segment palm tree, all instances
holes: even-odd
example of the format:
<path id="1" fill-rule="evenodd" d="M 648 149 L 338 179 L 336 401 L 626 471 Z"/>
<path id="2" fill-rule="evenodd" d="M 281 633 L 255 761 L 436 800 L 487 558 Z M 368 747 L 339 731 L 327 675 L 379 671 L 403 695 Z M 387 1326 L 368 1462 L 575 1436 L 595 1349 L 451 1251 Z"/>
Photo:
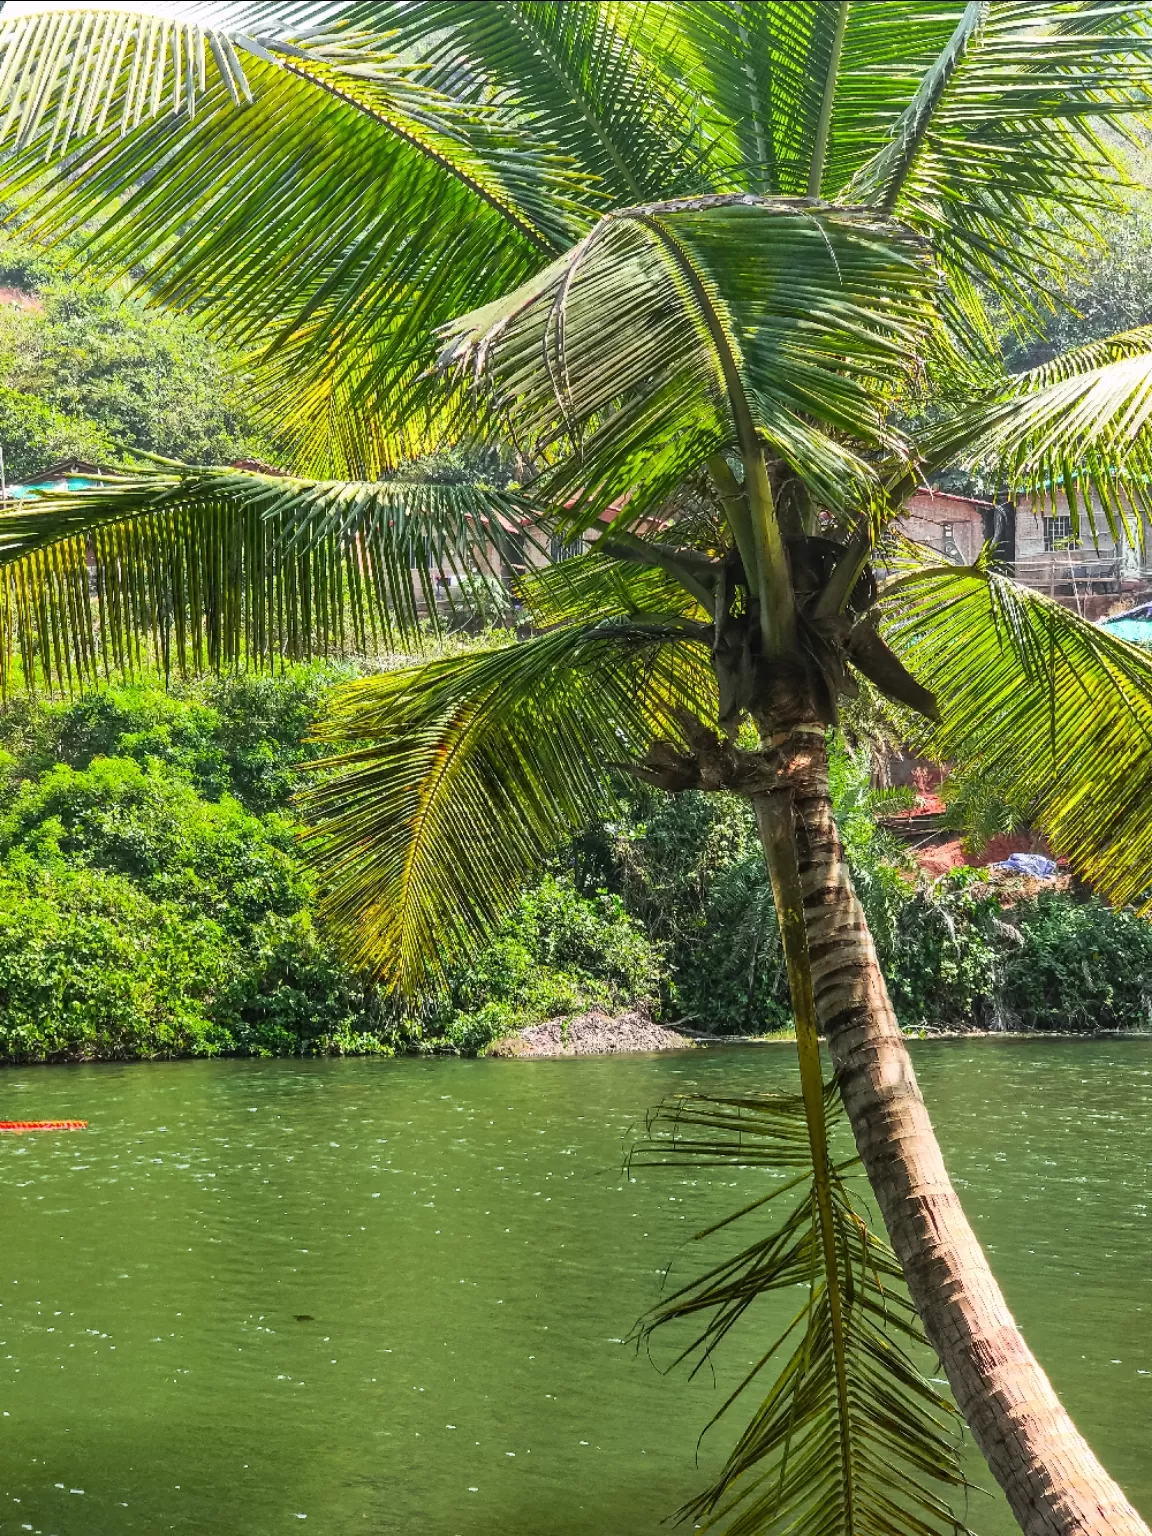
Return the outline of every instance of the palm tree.
<path id="1" fill-rule="evenodd" d="M 730 788 L 754 805 L 785 947 L 800 1051 L 801 1102 L 680 1106 L 669 1153 L 801 1167 L 802 1203 L 775 1233 L 668 1305 L 677 1313 L 713 1308 L 707 1349 L 758 1291 L 810 1280 L 799 1345 L 704 1507 L 736 1510 L 732 1530 L 929 1531 L 947 1518 L 930 1478 L 954 1476 L 939 1438 L 942 1406 L 878 1327 L 894 1265 L 862 1225 L 828 1134 L 841 1103 L 912 1298 L 973 1433 L 1026 1533 L 1148 1532 L 1076 1430 L 1014 1323 L 947 1176 L 841 851 L 828 795 L 825 732 L 857 675 L 923 717 L 921 744 L 1028 787 L 1051 842 L 1117 900 L 1148 889 L 1152 672 L 1141 655 L 980 564 L 963 570 L 888 548 L 877 585 L 876 547 L 922 472 L 983 456 L 1018 490 L 1067 495 L 1078 525 L 1134 528 L 1147 510 L 1152 337 L 1133 332 L 1017 378 L 1003 375 L 984 307 L 989 296 L 1026 322 L 1124 180 L 1117 145 L 1152 104 L 1152 8 L 1085 3 L 546 3 L 534 0 L 231 6 L 218 26 L 82 8 L 0 20 L 9 204 L 31 234 L 78 240 L 92 269 L 136 280 L 254 351 L 256 387 L 298 478 L 168 465 L 42 501 L 0 523 L 8 673 L 91 676 L 101 657 L 131 662 L 140 632 L 180 664 L 363 639 L 375 625 L 410 633 L 430 571 L 488 563 L 519 519 L 571 538 L 608 524 L 593 551 L 525 584 L 538 633 L 519 643 L 429 662 L 352 687 L 326 729 L 352 749 L 312 796 L 313 846 L 353 953 L 395 986 L 415 991 L 479 941 L 549 851 L 609 798 L 619 764 L 670 790 Z M 522 493 L 408 485 L 389 476 L 398 462 L 445 438 L 507 433 L 532 471 Z M 927 372 L 946 411 L 914 444 L 896 414 Z M 836 1067 L 823 1083 L 817 1030 Z"/>

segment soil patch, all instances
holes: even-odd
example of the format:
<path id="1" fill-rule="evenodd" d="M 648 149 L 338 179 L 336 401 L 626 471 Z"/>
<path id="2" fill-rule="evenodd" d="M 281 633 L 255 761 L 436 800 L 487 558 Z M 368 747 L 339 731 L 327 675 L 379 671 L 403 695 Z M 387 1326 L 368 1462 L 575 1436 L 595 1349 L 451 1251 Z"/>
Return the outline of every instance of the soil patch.
<path id="1" fill-rule="evenodd" d="M 554 1057 L 654 1051 L 689 1048 L 695 1043 L 683 1035 L 653 1022 L 644 1014 L 633 1012 L 613 1016 L 597 1010 L 572 1017 L 552 1019 L 526 1028 L 489 1046 L 484 1054 L 491 1057 Z"/>

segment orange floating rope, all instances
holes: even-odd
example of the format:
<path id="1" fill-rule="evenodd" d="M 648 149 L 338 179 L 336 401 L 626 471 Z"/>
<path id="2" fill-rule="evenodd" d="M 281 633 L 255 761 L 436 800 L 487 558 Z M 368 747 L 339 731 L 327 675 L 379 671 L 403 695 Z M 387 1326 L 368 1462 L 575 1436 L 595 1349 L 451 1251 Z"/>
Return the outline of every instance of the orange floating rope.
<path id="1" fill-rule="evenodd" d="M 88 1122 L 79 1120 L 50 1120 L 48 1121 L 0 1121 L 0 1132 L 8 1132 L 21 1133 L 31 1131 L 63 1131 L 84 1129 L 88 1128 Z"/>

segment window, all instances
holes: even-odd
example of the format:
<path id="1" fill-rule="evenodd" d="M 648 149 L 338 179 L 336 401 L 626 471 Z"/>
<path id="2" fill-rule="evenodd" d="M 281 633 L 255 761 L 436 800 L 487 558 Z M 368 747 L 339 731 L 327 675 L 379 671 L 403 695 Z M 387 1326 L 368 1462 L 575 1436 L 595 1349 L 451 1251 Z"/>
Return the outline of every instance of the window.
<path id="1" fill-rule="evenodd" d="M 964 557 L 955 539 L 955 524 L 951 521 L 946 521 L 941 524 L 941 550 L 945 558 L 950 561 L 959 564 L 964 563 Z"/>
<path id="2" fill-rule="evenodd" d="M 1060 549 L 1077 547 L 1072 541 L 1073 535 L 1071 515 L 1043 516 L 1043 539 L 1045 552 L 1052 552 Z"/>
<path id="3" fill-rule="evenodd" d="M 441 557 L 434 539 L 414 528 L 408 533 L 409 564 L 414 569 L 422 569 L 433 570 L 439 565 Z"/>
<path id="4" fill-rule="evenodd" d="M 558 538 L 551 538 L 549 544 L 549 558 L 554 564 L 583 554 L 585 549 L 584 540 L 581 536 L 567 542 Z"/>
<path id="5" fill-rule="evenodd" d="M 504 531 L 500 540 L 500 552 L 503 564 L 512 575 L 522 574 L 527 568 L 525 534 L 521 531 Z"/>

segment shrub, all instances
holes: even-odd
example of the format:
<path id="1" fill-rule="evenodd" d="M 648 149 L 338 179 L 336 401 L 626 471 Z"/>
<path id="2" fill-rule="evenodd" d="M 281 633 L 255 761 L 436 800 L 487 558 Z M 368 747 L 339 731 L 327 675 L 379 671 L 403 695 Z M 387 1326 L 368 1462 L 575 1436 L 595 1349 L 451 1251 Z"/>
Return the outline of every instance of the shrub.
<path id="1" fill-rule="evenodd" d="M 13 759 L 9 770 L 16 776 L 38 776 L 58 762 L 83 770 L 102 755 L 129 758 L 142 764 L 157 761 L 182 770 L 200 795 L 213 800 L 228 792 L 254 813 L 287 808 L 299 781 L 298 764 L 327 750 L 303 739 L 328 690 L 351 674 L 351 667 L 317 663 L 291 667 L 276 675 L 236 673 L 179 686 L 171 692 L 154 685 L 121 685 L 84 693 L 75 699 L 46 705 L 23 697 L 8 703 L 0 720 L 0 741 Z"/>
<path id="2" fill-rule="evenodd" d="M 905 1028 L 932 1026 L 981 1026 L 995 1022 L 1004 940 L 999 905 L 986 882 L 974 870 L 958 869 L 931 883 L 918 885 L 897 872 L 880 870 L 864 886 L 862 902 L 877 940 L 877 951 L 897 1017 Z"/>
<path id="3" fill-rule="evenodd" d="M 26 879 L 0 878 L 0 1054 L 12 1061 L 99 1059 L 186 1054 L 214 1054 L 232 1043 L 211 1017 L 211 1001 L 226 983 L 234 961 L 232 947 L 211 921 L 192 921 L 173 904 L 152 902 L 122 877 L 92 870 L 31 873 Z"/>
<path id="4" fill-rule="evenodd" d="M 155 760 L 146 766 L 125 758 L 96 758 L 85 771 L 58 764 L 37 780 L 23 783 L 0 818 L 0 853 L 10 870 L 89 867 L 123 875 L 157 900 L 171 900 L 196 914 L 216 919 L 226 931 L 237 932 L 269 913 L 289 914 L 301 910 L 310 892 L 309 880 L 293 852 L 293 824 L 283 814 L 255 817 L 228 794 L 215 803 L 202 799 L 183 774 Z"/>
<path id="5" fill-rule="evenodd" d="M 471 1052 L 525 1024 L 600 1007 L 611 1010 L 629 1007 L 653 1008 L 658 1004 L 662 964 L 661 950 L 627 912 L 619 896 L 599 893 L 591 897 L 579 895 L 570 880 L 548 875 L 538 888 L 525 894 L 494 942 L 454 979 L 449 1003 L 432 1022 L 427 1035 L 461 1051 Z"/>
<path id="6" fill-rule="evenodd" d="M 290 798 L 309 720 L 343 670 L 320 664 L 273 677 L 236 675 L 171 690 L 127 684 L 52 705 L 20 700 L 0 714 L 0 782 L 7 790 L 0 820 L 0 1059 L 31 1060 L 229 1053 L 260 1055 L 440 1048 L 470 1053 L 522 1025 L 590 1009 L 646 1008 L 721 1033 L 759 1033 L 791 1022 L 780 946 L 754 821 L 746 803 L 731 795 L 662 795 L 628 782 L 619 818 L 593 827 L 561 855 L 555 871 L 525 895 L 490 946 L 453 978 L 448 999 L 418 1021 L 384 1005 L 369 983 L 346 966 L 312 920 L 313 883 L 297 852 Z M 972 870 L 925 883 L 878 824 L 866 758 L 837 746 L 832 755 L 833 793 L 840 829 L 898 1016 L 907 1028 L 949 1024 L 1084 1030 L 1152 1023 L 1152 925 L 1134 915 L 1052 892 L 1003 912 L 994 891 Z"/>
<path id="7" fill-rule="evenodd" d="M 1012 916 L 1021 936 L 1019 947 L 1008 953 L 1003 966 L 1002 1004 L 1012 1023 L 1029 1028 L 1058 1030 L 1141 1027 L 1152 1025 L 1152 924 L 1130 911 L 1114 910 L 1096 899 L 1078 903 L 1059 893 L 1048 893 L 1016 908 Z"/>
<path id="8" fill-rule="evenodd" d="M 96 423 L 58 409 L 32 393 L 0 385 L 0 442 L 3 446 L 5 477 L 9 484 L 18 484 L 59 460 L 75 458 L 108 463 L 116 453 L 111 439 Z"/>
<path id="9" fill-rule="evenodd" d="M 308 717 L 335 673 L 328 667 L 311 667 L 277 678 L 223 678 L 177 695 L 149 686 L 124 686 L 51 705 L 18 701 L 0 719 L 0 777 L 9 783 L 0 822 L 0 1053 L 15 1059 L 219 1053 L 272 1054 L 395 1049 L 396 1038 L 370 985 L 344 965 L 311 922 L 312 880 L 295 851 L 295 822 L 281 806 L 287 798 Z"/>

